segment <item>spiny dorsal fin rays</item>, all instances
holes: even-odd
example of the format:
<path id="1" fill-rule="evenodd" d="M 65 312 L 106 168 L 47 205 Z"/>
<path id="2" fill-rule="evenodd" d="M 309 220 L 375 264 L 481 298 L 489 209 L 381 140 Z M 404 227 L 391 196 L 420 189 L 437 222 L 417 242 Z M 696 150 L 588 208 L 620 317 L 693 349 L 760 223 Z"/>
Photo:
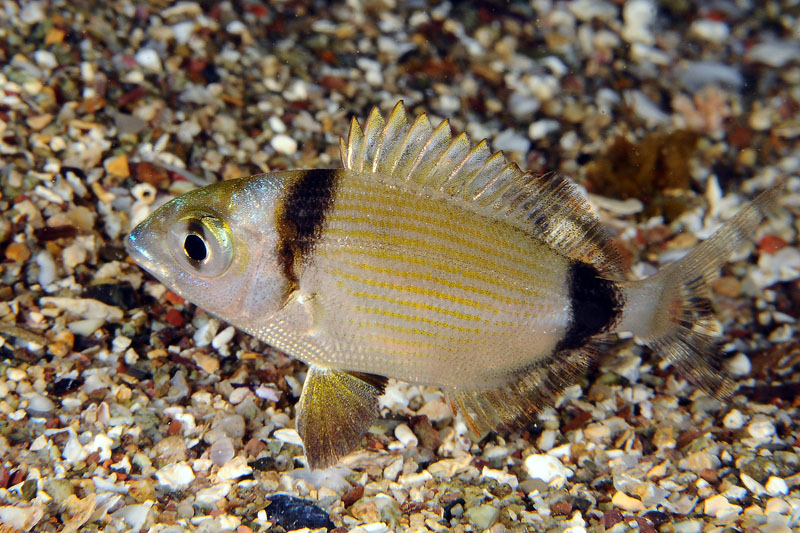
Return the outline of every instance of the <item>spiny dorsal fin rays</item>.
<path id="1" fill-rule="evenodd" d="M 455 137 L 437 162 L 431 173 L 430 184 L 435 187 L 442 188 L 443 186 L 453 174 L 463 163 L 466 159 L 471 149 L 469 137 L 463 132 Z"/>
<path id="2" fill-rule="evenodd" d="M 355 167 L 355 162 L 361 155 L 364 142 L 364 135 L 358 122 L 354 116 L 350 124 L 350 129 L 347 142 L 343 149 L 340 147 L 344 167 L 350 169 L 361 171 Z"/>
<path id="3" fill-rule="evenodd" d="M 416 158 L 409 166 L 406 172 L 409 180 L 422 183 L 430 183 L 431 171 L 440 160 L 442 155 L 449 146 L 451 141 L 451 130 L 448 119 L 444 119 L 440 124 L 429 136 L 426 143 L 422 146 Z"/>
<path id="4" fill-rule="evenodd" d="M 383 132 L 385 125 L 384 120 L 377 107 L 371 111 L 364 130 L 364 138 L 362 148 L 360 155 L 354 163 L 354 167 L 359 171 L 372 171 L 372 163 L 380 157 L 379 152 L 381 145 L 381 138 L 380 134 Z"/>
<path id="5" fill-rule="evenodd" d="M 375 159 L 371 163 L 372 172 L 379 173 L 386 173 L 390 158 L 388 156 L 399 143 L 401 139 L 404 139 L 408 128 L 408 118 L 402 101 L 399 101 L 394 108 L 386 123 L 380 139 L 380 147 L 375 154 Z"/>
<path id="6" fill-rule="evenodd" d="M 434 129 L 424 112 L 410 124 L 402 100 L 394 108 L 385 123 L 376 107 L 370 114 L 363 131 L 355 120 L 351 123 L 350 138 L 340 146 L 344 167 L 359 172 L 370 172 L 401 182 L 412 181 L 422 187 L 428 187 L 484 208 L 494 217 L 502 218 L 524 230 L 529 230 L 532 223 L 537 229 L 537 236 L 568 257 L 594 265 L 604 275 L 617 278 L 621 272 L 619 254 L 575 185 L 555 174 L 537 176 L 524 172 L 514 163 L 508 161 L 502 152 L 492 153 L 486 141 L 482 140 L 470 149 L 470 141 L 464 132 L 453 139 L 447 119 Z"/>
<path id="7" fill-rule="evenodd" d="M 409 179 L 410 175 L 410 171 L 419 154 L 420 150 L 422 150 L 434 131 L 431 125 L 427 114 L 423 113 L 413 122 L 406 136 L 405 142 L 394 150 L 400 153 L 391 169 L 390 174 L 398 177 L 402 179 Z M 424 179 L 418 179 L 418 183 L 424 183 Z"/>

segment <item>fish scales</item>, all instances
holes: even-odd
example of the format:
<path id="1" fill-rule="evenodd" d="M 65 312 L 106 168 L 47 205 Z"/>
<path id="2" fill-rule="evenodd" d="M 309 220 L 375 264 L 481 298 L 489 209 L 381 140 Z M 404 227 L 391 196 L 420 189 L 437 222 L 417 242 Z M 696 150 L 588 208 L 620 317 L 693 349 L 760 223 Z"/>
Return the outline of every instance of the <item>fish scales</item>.
<path id="1" fill-rule="evenodd" d="M 626 281 L 615 247 L 574 184 L 559 175 L 536 176 L 526 173 L 481 141 L 473 146 L 464 133 L 453 138 L 446 120 L 434 128 L 424 114 L 410 121 L 401 102 L 386 118 L 375 108 L 362 127 L 353 119 L 347 140 L 340 141 L 343 168 L 277 172 L 214 184 L 191 192 L 166 203 L 132 231 L 126 244 L 132 258 L 174 291 L 213 314 L 309 365 L 295 421 L 311 467 L 328 467 L 354 448 L 378 415 L 378 399 L 388 378 L 442 387 L 449 402 L 478 436 L 504 424 L 525 423 L 583 374 L 615 332 L 632 332 L 706 391 L 723 399 L 733 391 L 712 338 L 714 327 L 709 286 L 728 257 L 752 235 L 783 192 L 782 183 L 767 190 L 685 258 L 640 281 Z"/>
<path id="2" fill-rule="evenodd" d="M 357 364 L 360 370 L 408 381 L 438 384 L 467 385 L 501 379 L 504 373 L 521 366 L 526 359 L 550 354 L 568 326 L 570 304 L 564 284 L 567 260 L 516 228 L 484 217 L 446 200 L 435 202 L 413 189 L 389 187 L 368 176 L 341 170 L 336 193 L 310 259 L 300 275 L 299 292 L 316 295 L 318 314 L 328 337 L 340 347 L 343 358 L 334 365 L 347 370 Z M 475 366 L 475 372 L 452 373 L 454 367 Z"/>

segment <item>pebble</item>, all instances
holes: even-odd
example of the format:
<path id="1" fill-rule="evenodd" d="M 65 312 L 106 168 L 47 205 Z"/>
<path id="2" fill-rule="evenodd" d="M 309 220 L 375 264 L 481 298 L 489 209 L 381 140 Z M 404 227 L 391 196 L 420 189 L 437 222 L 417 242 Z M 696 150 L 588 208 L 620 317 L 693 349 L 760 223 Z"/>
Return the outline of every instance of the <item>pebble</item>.
<path id="1" fill-rule="evenodd" d="M 108 159 L 104 162 L 104 166 L 107 172 L 112 175 L 123 178 L 126 178 L 130 176 L 130 168 L 127 157 L 124 155 L 120 155 Z"/>
<path id="2" fill-rule="evenodd" d="M 29 249 L 25 244 L 17 242 L 13 242 L 6 247 L 5 255 L 8 260 L 21 263 L 26 262 L 31 257 L 31 253 Z"/>
<path id="3" fill-rule="evenodd" d="M 483 504 L 467 509 L 464 514 L 464 515 L 471 525 L 482 531 L 491 528 L 498 520 L 500 513 L 500 509 L 493 505 Z"/>
<path id="4" fill-rule="evenodd" d="M 178 490 L 186 487 L 194 481 L 195 477 L 194 473 L 191 467 L 184 462 L 173 463 L 158 470 L 155 474 L 159 485 L 166 487 L 171 490 Z"/>
<path id="5" fill-rule="evenodd" d="M 407 424 L 401 422 L 395 429 L 394 433 L 396 438 L 402 443 L 404 447 L 409 448 L 416 447 L 418 443 L 418 440 L 416 436 Z"/>
<path id="6" fill-rule="evenodd" d="M 511 153 L 519 153 L 523 154 L 527 153 L 530 147 L 530 141 L 524 136 L 511 129 L 506 129 L 496 136 L 493 145 L 497 150 L 502 150 Z"/>
<path id="7" fill-rule="evenodd" d="M 771 496 L 775 496 L 788 494 L 789 490 L 788 486 L 784 479 L 776 476 L 770 476 L 764 486 L 767 493 Z"/>
<path id="8" fill-rule="evenodd" d="M 769 514 L 772 513 L 783 515 L 787 515 L 791 513 L 792 509 L 790 505 L 783 499 L 779 498 L 770 498 L 767 502 L 765 508 L 765 513 Z"/>
<path id="9" fill-rule="evenodd" d="M 209 450 L 209 457 L 213 464 L 220 466 L 224 465 L 234 457 L 235 451 L 232 439 L 228 437 L 223 437 L 214 441 L 214 442 Z"/>
<path id="10" fill-rule="evenodd" d="M 112 322 L 118 322 L 122 320 L 124 316 L 123 311 L 119 308 L 107 305 L 97 300 L 91 299 L 60 297 L 43 297 L 39 300 L 41 305 L 45 306 L 49 304 L 78 316 L 91 319 L 101 319 Z"/>
<path id="11" fill-rule="evenodd" d="M 202 370 L 208 374 L 214 375 L 220 370 L 220 360 L 216 357 L 199 351 L 192 354 L 192 358 Z"/>
<path id="12" fill-rule="evenodd" d="M 56 407 L 55 403 L 44 395 L 38 394 L 34 394 L 28 398 L 28 405 L 26 410 L 30 416 L 40 416 L 38 417 L 46 416 L 54 411 Z"/>
<path id="13" fill-rule="evenodd" d="M 539 140 L 544 138 L 552 133 L 557 132 L 561 127 L 558 121 L 550 119 L 542 119 L 534 122 L 529 126 L 528 133 L 529 138 L 533 140 Z"/>
<path id="14" fill-rule="evenodd" d="M 292 155 L 296 153 L 298 148 L 298 142 L 289 136 L 284 134 L 278 134 L 273 137 L 271 141 L 272 147 L 278 152 L 288 155 Z"/>
<path id="15" fill-rule="evenodd" d="M 715 495 L 705 500 L 703 506 L 703 512 L 707 515 L 712 516 L 718 519 L 723 519 L 731 516 L 740 514 L 742 511 L 742 507 L 734 504 L 730 504 L 726 497 L 722 495 Z"/>
<path id="16" fill-rule="evenodd" d="M 88 256 L 86 248 L 78 242 L 76 242 L 62 249 L 62 263 L 67 271 L 72 272 L 78 265 L 82 264 L 87 260 Z"/>
<path id="17" fill-rule="evenodd" d="M 220 324 L 219 321 L 213 318 L 209 318 L 197 328 L 193 336 L 193 340 L 196 347 L 202 347 L 210 345 L 216 335 L 218 329 Z"/>
<path id="18" fill-rule="evenodd" d="M 124 523 L 128 531 L 139 531 L 143 529 L 147 521 L 151 510 L 155 502 L 153 501 L 149 501 L 139 504 L 126 505 L 115 511 L 112 515 L 115 519 L 120 520 Z"/>
<path id="19" fill-rule="evenodd" d="M 656 17 L 657 9 L 652 0 L 628 0 L 625 4 L 622 11 L 624 24 L 622 30 L 621 35 L 628 43 L 639 42 L 649 45 L 654 43 L 655 39 L 652 29 L 652 25 Z"/>
<path id="20" fill-rule="evenodd" d="M 726 429 L 737 430 L 742 428 L 747 420 L 745 416 L 737 409 L 734 409 L 727 413 L 723 419 L 723 425 Z"/>
<path id="21" fill-rule="evenodd" d="M 62 458 L 68 463 L 74 465 L 82 461 L 88 457 L 88 453 L 81 444 L 74 432 L 70 432 L 70 435 L 62 451 Z"/>
<path id="22" fill-rule="evenodd" d="M 641 500 L 632 497 L 620 491 L 617 491 L 612 498 L 612 504 L 615 506 L 630 512 L 640 512 L 645 508 Z"/>
<path id="23" fill-rule="evenodd" d="M 744 353 L 740 352 L 735 355 L 726 361 L 726 368 L 729 373 L 737 377 L 750 375 L 752 369 L 752 365 L 749 358 Z"/>
<path id="24" fill-rule="evenodd" d="M 37 280 L 42 287 L 47 287 L 56 280 L 57 266 L 51 254 L 46 250 L 41 250 L 36 256 L 36 262 L 39 267 L 39 274 Z"/>
<path id="25" fill-rule="evenodd" d="M 800 41 L 794 40 L 776 40 L 757 44 L 749 48 L 746 55 L 748 60 L 764 64 L 771 67 L 780 68 L 797 59 L 800 55 Z"/>
<path id="26" fill-rule="evenodd" d="M 143 48 L 136 52 L 134 58 L 137 63 L 147 70 L 154 73 L 158 73 L 162 72 L 162 62 L 157 52 L 150 48 Z"/>
<path id="27" fill-rule="evenodd" d="M 568 4 L 568 9 L 578 19 L 584 22 L 590 22 L 595 19 L 606 22 L 616 18 L 618 15 L 618 8 L 612 3 L 605 0 L 574 0 Z"/>
<path id="28" fill-rule="evenodd" d="M 275 438 L 283 442 L 297 446 L 301 446 L 302 448 L 303 443 L 295 429 L 286 428 L 276 429 L 273 435 Z"/>
<path id="29" fill-rule="evenodd" d="M 93 319 L 76 320 L 67 324 L 67 328 L 73 333 L 85 337 L 89 337 L 91 335 L 105 324 L 105 319 L 99 318 Z"/>
<path id="30" fill-rule="evenodd" d="M 227 346 L 233 338 L 235 334 L 235 328 L 231 326 L 228 326 L 219 333 L 215 335 L 211 343 L 212 347 L 217 350 L 221 350 Z"/>
<path id="31" fill-rule="evenodd" d="M 563 486 L 567 479 L 573 475 L 572 471 L 563 465 L 559 459 L 550 455 L 542 454 L 534 454 L 527 457 L 524 463 L 525 469 L 529 477 L 534 479 L 538 479 L 556 488 Z"/>
<path id="32" fill-rule="evenodd" d="M 21 506 L 4 505 L 0 507 L 0 523 L 18 531 L 30 531 L 41 520 L 44 515 L 44 508 L 39 505 Z"/>
<path id="33" fill-rule="evenodd" d="M 757 439 L 767 439 L 771 437 L 775 434 L 775 427 L 772 421 L 768 418 L 762 415 L 756 415 L 747 427 L 747 430 L 750 436 Z"/>
<path id="34" fill-rule="evenodd" d="M 223 482 L 198 490 L 195 496 L 195 504 L 212 509 L 216 504 L 228 496 L 232 488 L 232 484 Z"/>
<path id="35" fill-rule="evenodd" d="M 253 468 L 247 464 L 246 458 L 240 456 L 232 459 L 224 464 L 217 473 L 217 478 L 221 481 L 234 481 L 242 477 L 252 474 Z"/>
<path id="36" fill-rule="evenodd" d="M 722 44 L 728 40 L 730 33 L 728 25 L 723 22 L 709 19 L 699 19 L 692 22 L 689 30 L 691 34 L 704 40 L 718 44 Z"/>

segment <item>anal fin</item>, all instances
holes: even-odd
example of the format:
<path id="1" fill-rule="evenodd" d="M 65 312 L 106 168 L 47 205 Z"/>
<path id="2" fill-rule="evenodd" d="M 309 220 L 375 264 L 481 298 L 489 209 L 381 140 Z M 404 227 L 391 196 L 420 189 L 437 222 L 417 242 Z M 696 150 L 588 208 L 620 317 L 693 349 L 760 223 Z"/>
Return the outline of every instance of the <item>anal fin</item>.
<path id="1" fill-rule="evenodd" d="M 454 411 L 461 413 L 470 429 L 479 439 L 499 426 L 517 427 L 533 421 L 536 414 L 546 407 L 552 405 L 565 388 L 577 382 L 595 360 L 605 339 L 599 338 L 591 341 L 578 350 L 565 350 L 556 352 L 532 364 L 503 376 L 500 385 L 489 388 L 476 387 L 472 388 L 463 387 L 451 389 L 447 393 L 448 399 Z"/>
<path id="2" fill-rule="evenodd" d="M 386 381 L 379 376 L 351 374 L 346 372 L 322 368 L 311 365 L 308 371 L 299 403 L 296 427 L 303 442 L 307 459 L 310 467 L 316 469 L 330 467 L 342 457 L 357 447 L 361 439 L 378 415 L 378 397 L 382 391 L 382 385 Z"/>

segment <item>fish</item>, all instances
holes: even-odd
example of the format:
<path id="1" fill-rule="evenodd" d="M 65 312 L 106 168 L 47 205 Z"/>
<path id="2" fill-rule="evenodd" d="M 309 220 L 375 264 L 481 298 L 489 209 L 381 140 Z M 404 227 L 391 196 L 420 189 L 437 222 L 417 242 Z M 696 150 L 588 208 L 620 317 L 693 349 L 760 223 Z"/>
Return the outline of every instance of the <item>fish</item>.
<path id="1" fill-rule="evenodd" d="M 533 175 L 490 148 L 485 140 L 474 145 L 465 133 L 454 135 L 447 119 L 434 128 L 426 113 L 411 121 L 401 100 L 385 118 L 375 107 L 362 126 L 354 116 L 347 140 L 340 139 L 342 168 L 279 171 L 210 184 L 168 201 L 132 230 L 125 244 L 132 259 L 175 293 L 228 323 L 309 366 L 294 419 L 310 468 L 327 468 L 355 449 L 380 413 L 378 400 L 389 379 L 440 387 L 454 412 L 460 413 L 472 433 L 480 437 L 497 428 L 529 423 L 568 386 L 577 382 L 619 332 L 631 332 L 704 391 L 720 399 L 731 396 L 736 384 L 727 376 L 714 336 L 714 319 L 710 285 L 733 252 L 750 240 L 761 222 L 778 204 L 783 184 L 767 189 L 683 258 L 641 281 L 626 277 L 618 249 L 575 183 L 558 174 Z"/>

